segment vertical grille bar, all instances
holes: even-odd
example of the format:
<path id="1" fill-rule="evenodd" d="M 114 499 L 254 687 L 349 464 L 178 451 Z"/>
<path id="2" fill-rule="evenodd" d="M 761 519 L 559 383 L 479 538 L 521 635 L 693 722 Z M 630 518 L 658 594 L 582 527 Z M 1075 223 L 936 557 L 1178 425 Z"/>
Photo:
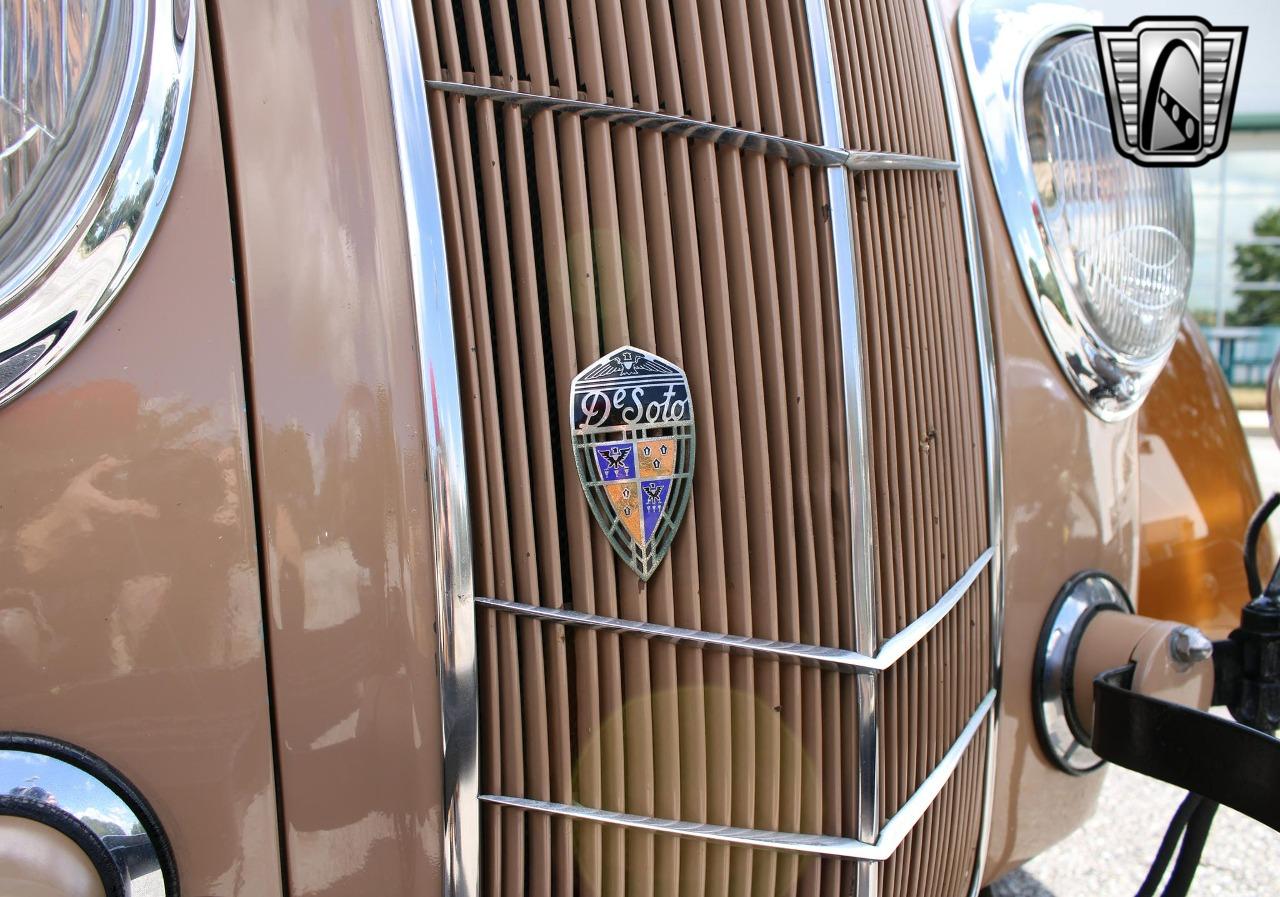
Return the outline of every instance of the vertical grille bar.
<path id="1" fill-rule="evenodd" d="M 440 643 L 439 668 L 443 742 L 443 876 L 445 897 L 475 897 L 479 894 L 480 840 L 477 667 L 468 482 L 461 410 L 461 395 L 442 214 L 420 50 L 412 5 L 408 0 L 378 0 L 378 12 L 384 43 L 403 191 L 421 371 L 426 451 L 431 500 L 432 545 L 436 575 L 434 594 Z"/>
<path id="2" fill-rule="evenodd" d="M 875 609 L 870 509 L 871 503 L 867 436 L 865 426 L 867 401 L 864 377 L 862 314 L 859 301 L 853 225 L 855 211 L 850 191 L 849 175 L 844 169 L 830 169 L 827 174 L 836 281 L 836 299 L 844 391 L 852 563 L 851 592 L 855 649 L 873 655 L 880 645 Z M 872 844 L 878 837 L 881 818 L 880 734 L 878 730 L 878 676 L 861 672 L 855 676 L 858 759 L 851 776 L 858 783 L 856 796 L 857 838 Z M 822 138 L 826 145 L 848 147 L 831 24 L 831 9 L 826 0 L 805 0 Z M 856 893 L 865 897 L 877 897 L 879 889 L 880 864 L 864 863 L 856 864 Z"/>

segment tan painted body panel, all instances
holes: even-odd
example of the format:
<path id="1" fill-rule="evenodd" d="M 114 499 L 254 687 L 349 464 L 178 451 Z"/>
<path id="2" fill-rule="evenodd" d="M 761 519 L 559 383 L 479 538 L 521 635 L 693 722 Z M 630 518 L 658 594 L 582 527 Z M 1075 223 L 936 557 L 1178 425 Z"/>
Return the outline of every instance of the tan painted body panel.
<path id="1" fill-rule="evenodd" d="M 270 614 L 269 627 L 289 886 L 292 894 L 432 895 L 441 889 L 441 745 L 433 579 L 421 402 L 404 217 L 383 49 L 374 3 L 232 0 L 217 4 L 222 90 L 243 254 L 241 272 L 251 354 L 250 375 Z"/>
<path id="2" fill-rule="evenodd" d="M 1222 637 L 1240 622 L 1240 610 L 1250 599 L 1242 559 L 1244 536 L 1249 520 L 1261 502 L 1257 478 L 1230 393 L 1216 361 L 1197 325 L 1188 321 L 1183 328 L 1168 365 L 1140 412 L 1138 446 L 1141 489 L 1141 539 L 1139 597 L 1145 614 L 1195 624 L 1212 637 Z M 1270 573 L 1271 544 L 1264 538 L 1260 552 L 1264 577 Z"/>
<path id="3" fill-rule="evenodd" d="M 201 10 L 194 92 L 185 147 L 170 200 L 147 252 L 114 306 L 62 365 L 0 414 L 0 673 L 0 726 L 57 737 L 81 745 L 115 766 L 151 800 L 174 845 L 185 893 L 199 897 L 279 893 L 279 857 L 258 568 L 226 183 L 209 47 Z"/>
<path id="4" fill-rule="evenodd" d="M 1077 397 L 1052 356 L 1029 299 L 995 193 L 981 137 L 965 85 L 961 94 L 990 298 L 996 332 L 1004 459 L 1005 609 L 1001 709 L 994 805 L 985 879 L 990 881 L 1047 848 L 1080 826 L 1093 811 L 1104 774 L 1072 777 L 1049 763 L 1037 739 L 1031 701 L 1033 657 L 1045 616 L 1060 587 L 1076 572 L 1091 569 L 1110 573 L 1132 593 L 1135 587 L 1138 531 L 1137 419 L 1107 424 L 1091 414 Z M 955 40 L 955 0 L 945 0 L 944 5 L 953 60 L 961 86 L 968 84 Z"/>

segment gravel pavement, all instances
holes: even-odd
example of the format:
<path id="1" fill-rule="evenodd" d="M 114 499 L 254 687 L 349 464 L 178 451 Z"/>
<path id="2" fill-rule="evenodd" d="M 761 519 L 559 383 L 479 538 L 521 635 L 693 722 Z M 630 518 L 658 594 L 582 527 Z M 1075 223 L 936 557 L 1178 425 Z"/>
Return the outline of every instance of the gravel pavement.
<path id="1" fill-rule="evenodd" d="M 1079 832 L 994 885 L 994 897 L 1132 897 L 1144 879 L 1168 823 L 1185 792 L 1121 768 L 1109 767 L 1097 813 Z M 1280 834 L 1232 810 L 1222 808 L 1217 812 L 1201 864 L 1190 892 L 1191 897 L 1248 897 L 1280 894 Z"/>
<path id="2" fill-rule="evenodd" d="M 1169 821 L 1185 792 L 1124 769 L 1109 767 L 1096 814 L 1081 830 L 993 886 L 994 897 L 1132 897 L 1142 882 Z M 1197 897 L 1251 897 L 1255 895 L 1280 895 L 1280 834 L 1224 807 L 1218 811 L 1190 896 Z M 1280 452 L 1265 430 L 1265 416 L 1242 414 L 1263 493 L 1280 490 Z"/>

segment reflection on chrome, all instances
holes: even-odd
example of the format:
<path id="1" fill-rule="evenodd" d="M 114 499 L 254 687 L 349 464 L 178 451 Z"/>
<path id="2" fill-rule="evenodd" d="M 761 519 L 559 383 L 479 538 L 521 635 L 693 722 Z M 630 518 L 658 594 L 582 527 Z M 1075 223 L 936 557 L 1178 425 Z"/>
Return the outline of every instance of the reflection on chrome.
<path id="1" fill-rule="evenodd" d="M 1126 593 L 1111 577 L 1100 573 L 1080 574 L 1066 584 L 1049 612 L 1037 651 L 1033 701 L 1035 706 L 1037 729 L 1047 755 L 1063 770 L 1079 776 L 1100 768 L 1104 762 L 1091 750 L 1087 733 L 1076 717 L 1074 700 L 1071 695 L 1071 670 L 1076 648 L 1088 622 L 1100 609 L 1132 614 L 1134 609 Z"/>
<path id="2" fill-rule="evenodd" d="M 161 837 L 152 829 L 156 827 L 140 818 L 137 800 L 124 792 L 127 787 L 121 783 L 109 784 L 102 779 L 111 777 L 111 771 L 104 766 L 100 776 L 67 759 L 44 752 L 45 748 L 57 752 L 62 745 L 24 736 L 0 737 L 0 817 L 24 815 L 30 810 L 53 810 L 48 817 L 56 829 L 58 818 L 73 818 L 89 830 L 109 856 L 115 870 L 105 873 L 118 877 L 119 892 L 132 897 L 166 897 L 171 893 L 162 863 Z M 16 739 L 19 744 L 30 738 L 33 749 L 9 749 L 5 744 Z M 67 745 L 67 756 L 77 756 L 79 752 Z M 85 753 L 84 760 L 95 760 Z"/>
<path id="3" fill-rule="evenodd" d="M 377 0 L 383 35 L 408 233 L 423 402 L 433 528 L 440 693 L 443 737 L 443 892 L 446 897 L 471 897 L 480 894 L 479 713 L 471 530 L 468 510 L 461 395 L 449 291 L 442 210 L 435 170 L 426 91 L 412 3 L 407 0 Z"/>
<path id="4" fill-rule="evenodd" d="M 195 41 L 187 39 L 195 6 L 183 0 L 0 2 L 0 45 L 11 62 L 22 47 L 34 54 L 21 66 L 0 63 L 0 406 L 10 401 L 46 373 L 84 336 L 121 290 L 149 241 L 173 184 L 186 127 L 194 68 Z"/>
<path id="5" fill-rule="evenodd" d="M 640 129 L 685 136 L 693 140 L 709 142 L 784 159 L 792 163 L 821 167 L 843 167 L 853 171 L 957 171 L 960 164 L 952 159 L 943 159 L 891 152 L 844 149 L 844 137 L 824 133 L 824 139 L 842 141 L 838 143 L 811 144 L 783 137 L 660 112 L 591 102 L 570 98 L 560 98 L 459 82 L 426 80 L 427 88 L 443 92 L 511 104 L 531 113 L 547 110 L 628 125 Z"/>

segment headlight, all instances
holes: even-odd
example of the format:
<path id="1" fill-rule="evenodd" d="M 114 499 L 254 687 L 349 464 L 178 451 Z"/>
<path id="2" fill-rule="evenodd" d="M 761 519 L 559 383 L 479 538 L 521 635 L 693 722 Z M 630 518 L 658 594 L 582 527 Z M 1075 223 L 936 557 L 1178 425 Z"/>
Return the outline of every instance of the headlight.
<path id="1" fill-rule="evenodd" d="M 1114 146 L 1098 58 L 1092 37 L 1085 35 L 1065 39 L 1034 61 L 1026 81 L 1025 116 L 1032 169 L 1055 265 L 1078 299 L 1083 323 L 1100 344 L 1131 364 L 1163 360 L 1175 341 L 1187 301 L 1192 269 L 1194 226 L 1190 181 L 1184 169 L 1143 167 L 1121 157 Z"/>
<path id="2" fill-rule="evenodd" d="M 1185 312 L 1191 278 L 1194 241 L 1193 204 L 1186 170 L 1143 167 L 1122 157 L 1115 147 L 1100 64 L 1087 17 L 1078 7 L 1037 0 L 1002 2 L 971 0 L 960 11 L 960 37 L 973 99 L 1000 205 L 1030 298 L 1051 349 L 1066 379 L 1095 414 L 1109 421 L 1126 417 L 1139 407 L 1168 358 Z"/>
<path id="3" fill-rule="evenodd" d="M 192 4 L 187 0 L 0 0 L 0 405 L 9 400 L 53 366 L 84 334 L 123 286 L 155 226 L 173 180 L 185 128 L 193 69 Z"/>
<path id="4" fill-rule="evenodd" d="M 131 52 L 132 11 L 129 3 L 107 3 L 103 0 L 74 0 L 62 7 L 58 1 L 29 3 L 22 0 L 0 0 L 0 41 L 3 45 L 3 75 L 0 80 L 0 284 L 4 285 L 4 302 L 12 304 L 26 282 L 39 276 L 43 256 L 56 251 L 67 229 L 75 226 L 80 207 L 88 205 L 110 159 L 101 158 L 111 149 L 112 135 L 123 130 L 129 114 L 126 81 L 137 81 L 139 52 Z"/>
<path id="5" fill-rule="evenodd" d="M 44 193 L 69 199 L 66 182 L 85 159 L 77 159 L 70 146 L 93 123 L 104 124 L 102 110 L 119 92 L 118 78 L 90 79 L 103 40 L 104 8 L 98 3 L 72 4 L 62 15 L 16 0 L 5 0 L 0 3 L 0 43 L 4 57 L 0 67 L 0 185 L 0 233 L 14 234 L 23 228 L 13 226 L 24 206 L 29 210 L 21 218 L 32 224 L 34 200 L 32 195 L 39 186 Z M 5 268 L 12 267 L 16 259 L 4 256 Z"/>

